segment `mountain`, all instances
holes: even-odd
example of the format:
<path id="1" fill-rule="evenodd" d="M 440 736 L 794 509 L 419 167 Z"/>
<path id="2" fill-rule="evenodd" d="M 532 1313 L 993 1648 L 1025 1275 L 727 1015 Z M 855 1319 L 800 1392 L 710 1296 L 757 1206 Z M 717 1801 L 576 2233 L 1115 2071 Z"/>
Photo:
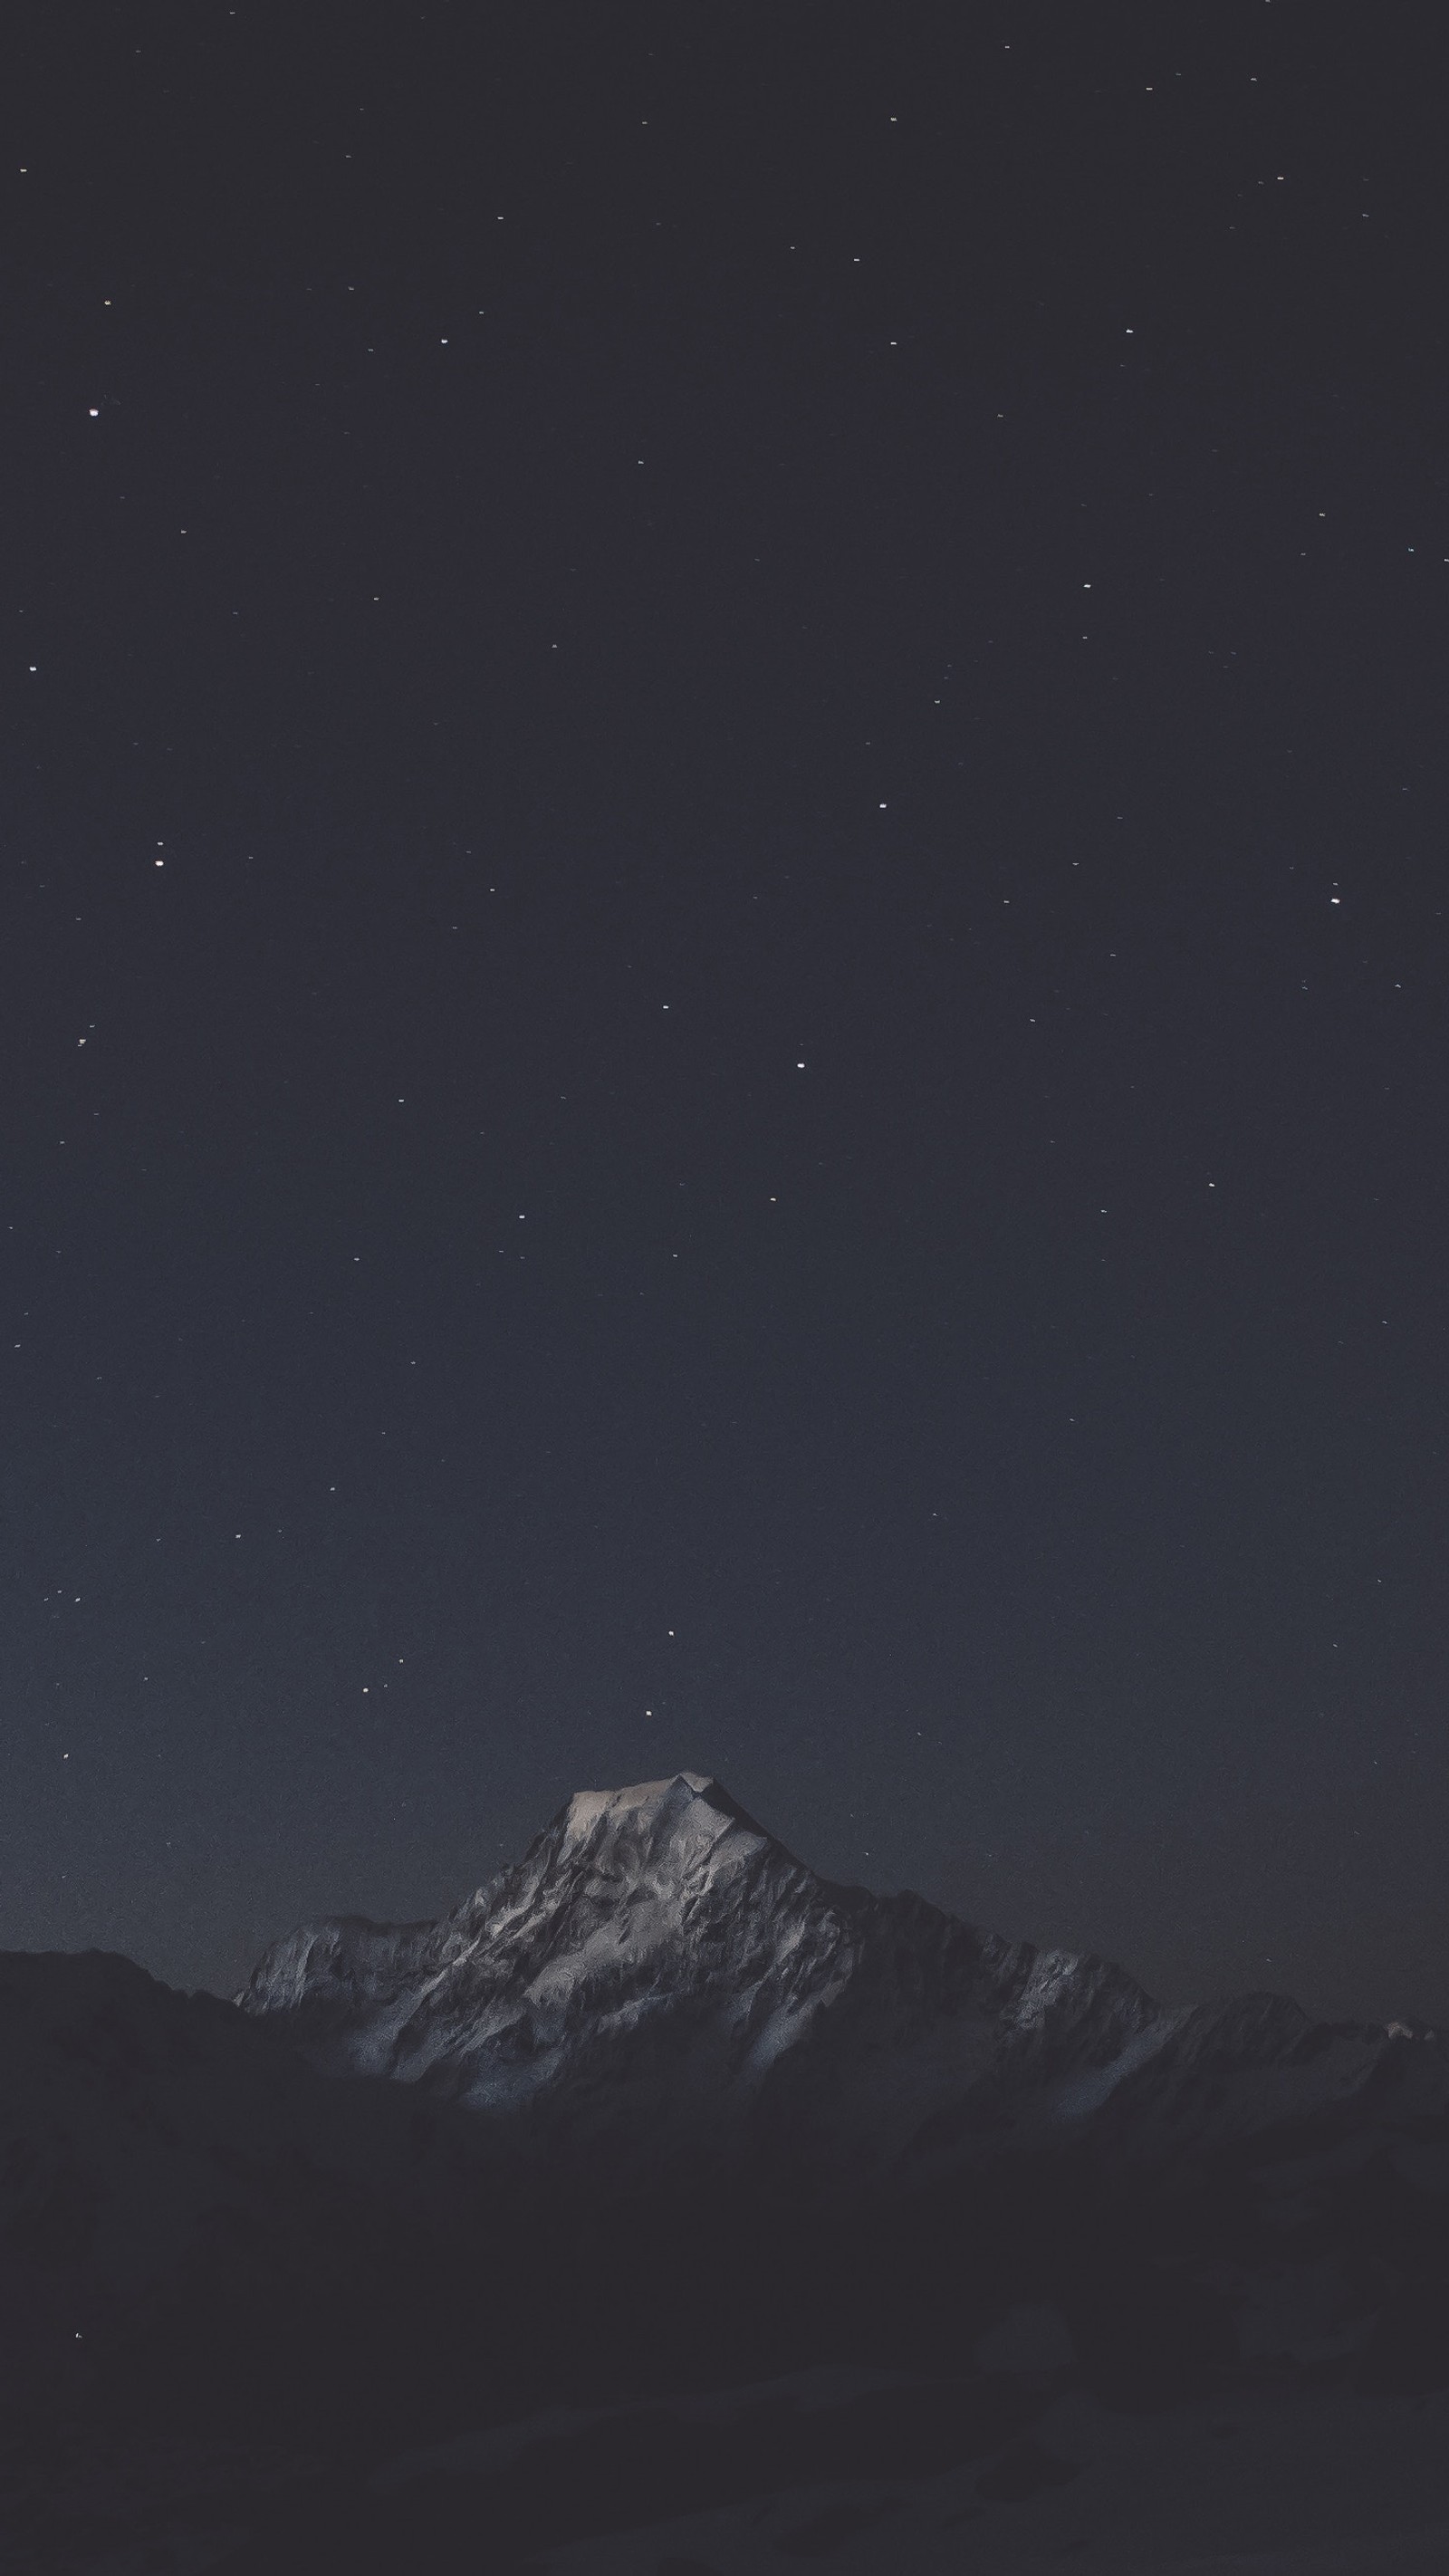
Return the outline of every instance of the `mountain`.
<path id="1" fill-rule="evenodd" d="M 817 1878 L 707 1776 L 687 1774 L 572 1798 L 522 1858 L 436 1923 L 379 1926 L 352 1917 L 301 1927 L 267 1952 L 238 2002 L 329 2079 L 381 2079 L 466 2116 L 491 2143 L 520 2222 L 594 2283 L 615 2353 L 641 2382 L 665 2348 L 680 2374 L 796 2368 L 841 2356 L 943 2367 L 1014 2301 L 1050 2301 L 1100 2384 L 1165 2389 L 1229 2366 L 1348 2368 L 1406 2381 L 1449 2367 L 1449 2050 L 1432 2030 L 1320 2022 L 1273 1994 L 1169 2009 L 1107 1961 L 1000 1940 L 908 1894 L 884 1896 Z M 669 2226 L 708 2256 L 709 2294 L 683 2314 L 671 2308 L 672 2274 L 648 2287 L 633 2249 Z M 575 2352 L 588 2347 L 594 2319 L 574 2317 Z"/>
<path id="2" fill-rule="evenodd" d="M 104 2443 L 118 2519 L 169 2564 L 150 2505 L 139 2440 L 193 2441 L 184 2523 L 230 2478 L 247 2489 L 240 2529 L 283 2452 L 293 2500 L 247 2566 L 328 2565 L 321 2529 L 347 2529 L 354 2568 L 385 2525 L 346 2463 L 437 2451 L 438 2566 L 477 2564 L 446 2445 L 479 2427 L 566 2407 L 590 2462 L 554 2494 L 532 2469 L 476 2471 L 478 2512 L 537 2532 L 618 2529 L 729 2494 L 815 2477 L 810 2461 L 874 2458 L 884 2479 L 982 2473 L 981 2497 L 1025 2497 L 1066 2474 L 1031 2429 L 1080 2399 L 1113 2413 L 1241 2391 L 1403 2392 L 1406 2406 L 1449 2382 L 1449 2052 L 1434 2031 L 1318 2023 L 1280 1996 L 1165 2008 L 1111 1963 L 998 1939 L 910 1895 L 879 1896 L 816 1876 L 703 1774 L 574 1797 L 523 1857 L 436 1923 L 317 1922 L 276 1943 L 235 2002 L 173 1993 L 121 1958 L 0 1956 L 0 2418 L 25 2430 L 0 2467 L 36 2487 L 57 2425 L 75 2448 L 77 2492 L 93 2495 Z M 747 2391 L 810 2386 L 821 2369 L 871 2377 L 866 2414 Z M 687 2435 L 657 2410 L 731 2391 L 728 2434 Z M 562 2417 L 542 2413 L 531 2460 L 552 2458 Z M 48 2543 L 37 2567 L 111 2564 Z M 636 2408 L 626 2477 L 619 2406 Z"/>
<path id="3" fill-rule="evenodd" d="M 1212 2006 L 1161 2008 L 1121 1969 L 1099 1959 L 1009 1942 L 964 1924 L 911 1894 L 887 1897 L 821 1880 L 754 1821 L 714 1779 L 683 1772 L 667 1780 L 573 1797 L 521 1860 L 435 1923 L 380 1925 L 349 1917 L 300 1927 L 265 1953 L 238 2003 L 281 2030 L 320 2073 L 391 2077 L 575 2157 L 657 2167 L 707 2149 L 713 2161 L 750 2151 L 809 2172 L 813 2188 L 856 2189 L 864 2178 L 907 2190 L 1008 2156 L 1083 2148 L 1116 2168 L 1167 2172 L 1302 2121 L 1336 2128 L 1357 2117 L 1400 2126 L 1449 2113 L 1449 2056 L 1435 2033 L 1315 2022 L 1287 1999 L 1263 1994 Z"/>

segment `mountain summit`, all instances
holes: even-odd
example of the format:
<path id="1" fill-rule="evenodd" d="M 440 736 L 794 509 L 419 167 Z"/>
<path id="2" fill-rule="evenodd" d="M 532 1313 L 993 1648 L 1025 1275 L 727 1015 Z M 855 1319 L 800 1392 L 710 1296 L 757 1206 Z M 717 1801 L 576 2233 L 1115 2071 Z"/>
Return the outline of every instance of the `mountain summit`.
<path id="1" fill-rule="evenodd" d="M 684 1771 L 664 1780 L 574 1795 L 518 1862 L 435 1923 L 381 1925 L 349 1917 L 301 1927 L 267 1952 L 238 2000 L 248 2012 L 283 2017 L 295 2041 L 322 2072 L 396 2076 L 479 2110 L 535 2112 L 566 2087 L 572 2121 L 613 2093 L 616 2111 L 640 2108 L 647 2092 L 656 2133 L 753 2100 L 772 2064 L 805 2036 L 851 1984 L 873 1898 L 819 1881 L 753 1820 L 713 1778 Z"/>

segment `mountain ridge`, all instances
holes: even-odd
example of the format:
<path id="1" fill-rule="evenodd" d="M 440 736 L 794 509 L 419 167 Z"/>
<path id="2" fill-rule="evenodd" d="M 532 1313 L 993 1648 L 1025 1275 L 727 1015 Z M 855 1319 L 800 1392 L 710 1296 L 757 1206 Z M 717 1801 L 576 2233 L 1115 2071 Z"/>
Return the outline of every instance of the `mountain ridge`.
<path id="1" fill-rule="evenodd" d="M 588 2139 L 591 2155 L 611 2125 L 652 2156 L 698 2142 L 700 2128 L 792 2155 L 822 2173 L 867 2169 L 920 2183 L 946 2166 L 1024 2145 L 1052 2149 L 1070 2132 L 1098 2133 L 1126 2161 L 1171 2162 L 1174 2134 L 1219 2145 L 1374 2094 L 1391 2096 L 1403 2116 L 1449 2105 L 1449 2063 L 1436 2033 L 1314 2020 L 1289 1998 L 1267 1994 L 1164 2007 L 1113 1961 L 1004 1938 L 964 1922 L 909 1891 L 887 1897 L 819 1878 L 708 1774 L 684 1772 L 624 1789 L 576 1792 L 516 1862 L 435 1921 L 392 1926 L 344 1916 L 299 1927 L 263 1955 L 237 2002 L 252 2016 L 278 2020 L 320 2073 L 386 2075 L 480 2112 Z"/>

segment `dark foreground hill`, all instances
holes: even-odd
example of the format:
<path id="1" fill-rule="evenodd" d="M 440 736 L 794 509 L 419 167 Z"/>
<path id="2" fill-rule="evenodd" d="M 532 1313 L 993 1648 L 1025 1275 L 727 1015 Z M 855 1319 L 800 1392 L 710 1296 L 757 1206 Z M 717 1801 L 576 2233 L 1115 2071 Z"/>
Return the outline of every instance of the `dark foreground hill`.
<path id="1" fill-rule="evenodd" d="M 873 2390 L 854 2433 L 761 2400 L 746 2432 L 674 2434 L 655 2500 L 693 2478 L 773 2491 L 796 2465 L 879 2455 L 882 2476 L 935 2475 L 999 2455 L 1031 2486 L 1031 2422 L 1065 2385 L 1112 2407 L 1192 2403 L 1239 2388 L 1420 2396 L 1449 2382 L 1449 2055 L 1434 2032 L 1315 2023 L 1282 1997 L 1165 2010 L 1109 1963 L 1002 1942 L 910 1896 L 883 1898 L 818 1880 L 707 1779 L 687 1776 L 573 1800 L 520 1861 L 438 1923 L 385 1927 L 350 1919 L 303 1927 L 268 1952 L 236 2005 L 170 1992 L 122 1958 L 6 1956 L 0 1963 L 0 2396 L 14 2439 L 37 2443 L 267 2443 L 329 2463 L 316 2508 L 340 2530 L 335 2463 L 437 2443 L 550 2406 L 635 2408 L 820 2370 L 865 2372 Z M 628 2517 L 600 2462 L 629 2455 L 617 2412 L 591 2451 L 594 2506 L 574 2475 L 522 2517 L 536 2542 L 558 2516 Z M 353 2527 L 353 2552 L 384 2549 L 389 2506 Z"/>

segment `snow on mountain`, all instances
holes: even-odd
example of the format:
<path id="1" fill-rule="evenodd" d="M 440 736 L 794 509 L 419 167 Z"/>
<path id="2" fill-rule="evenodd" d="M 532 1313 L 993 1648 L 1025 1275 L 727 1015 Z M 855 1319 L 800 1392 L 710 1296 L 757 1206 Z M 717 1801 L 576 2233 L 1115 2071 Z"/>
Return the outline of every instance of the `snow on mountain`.
<path id="1" fill-rule="evenodd" d="M 1259 1995 L 1213 2006 L 1161 2008 L 1121 1969 L 1097 1959 L 1000 1940 L 908 1894 L 886 1898 L 821 1880 L 768 1834 L 712 1778 L 685 1772 L 666 1780 L 575 1796 L 518 1862 L 436 1922 L 382 1926 L 351 1917 L 303 1926 L 268 1950 L 239 2001 L 248 2013 L 280 2023 L 321 2073 L 390 2076 L 483 2113 L 518 2114 L 594 2155 L 622 2129 L 657 2158 L 684 2141 L 750 2139 L 827 2173 L 893 2172 L 917 2183 L 1016 2146 L 1059 2147 L 1087 2135 L 1125 2164 L 1196 2157 L 1306 2117 L 1334 2120 L 1355 2107 L 1396 2123 L 1449 2110 L 1449 2060 L 1434 2036 L 1314 2022 L 1286 1998 Z"/>

